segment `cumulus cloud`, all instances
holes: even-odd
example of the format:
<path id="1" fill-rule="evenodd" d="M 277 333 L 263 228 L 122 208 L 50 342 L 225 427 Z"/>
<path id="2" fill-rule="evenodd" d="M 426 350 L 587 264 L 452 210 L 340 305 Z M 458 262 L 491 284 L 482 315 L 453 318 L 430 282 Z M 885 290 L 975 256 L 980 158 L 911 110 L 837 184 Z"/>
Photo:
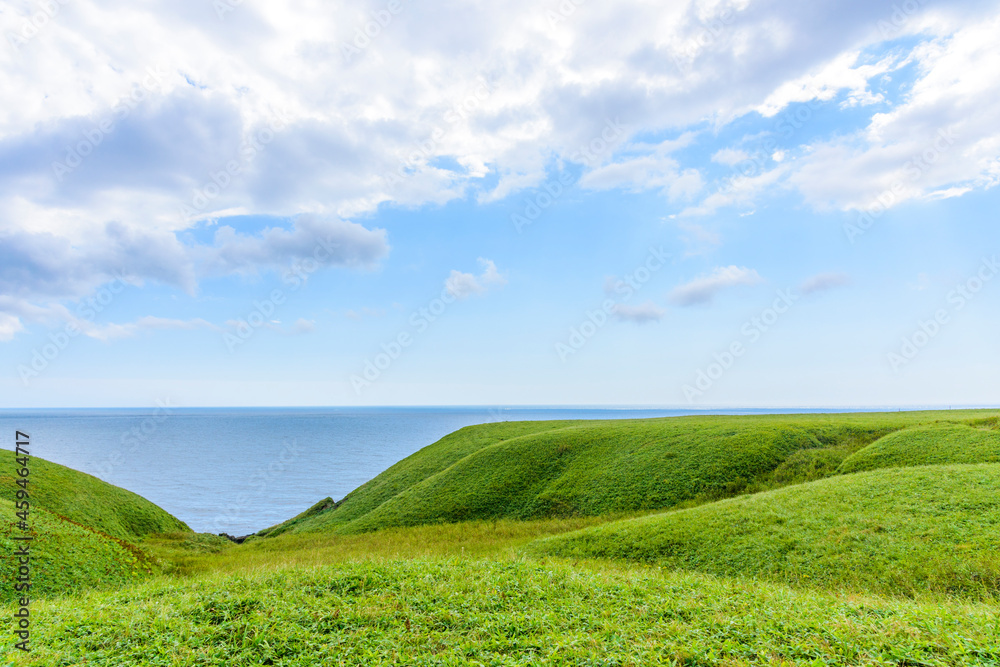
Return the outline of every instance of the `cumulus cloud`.
<path id="1" fill-rule="evenodd" d="M 660 321 L 666 313 L 665 309 L 661 308 L 651 301 L 633 306 L 622 304 L 617 304 L 614 309 L 614 313 L 619 319 L 640 324 L 652 322 Z"/>
<path id="2" fill-rule="evenodd" d="M 894 200 L 953 197 L 1000 183 L 1000 94 L 996 7 L 969 0 L 919 10 L 887 34 L 877 26 L 891 18 L 891 8 L 864 0 L 648 3 L 635 0 L 580 6 L 569 20 L 550 25 L 536 2 L 521 0 L 500 4 L 431 4 L 417 12 L 405 11 L 352 59 L 341 51 L 371 17 L 354 2 L 239 4 L 220 21 L 211 3 L 142 3 L 122 12 L 116 3 L 77 0 L 17 48 L 0 49 L 0 293 L 46 306 L 90 293 L 120 271 L 194 294 L 205 275 L 252 274 L 311 256 L 317 233 L 334 239 L 330 266 L 370 268 L 389 251 L 384 232 L 344 221 L 388 204 L 410 207 L 467 198 L 492 202 L 543 182 L 552 163 L 584 164 L 582 188 L 657 191 L 673 202 L 690 202 L 683 215 L 706 215 L 726 206 L 752 205 L 763 193 L 794 187 L 816 206 L 866 208 L 889 188 Z M 676 151 L 706 126 L 723 131 L 732 120 L 753 112 L 773 117 L 792 104 L 841 96 L 860 110 L 882 99 L 869 83 L 912 63 L 918 78 L 900 102 L 879 114 L 857 136 L 817 139 L 759 175 L 706 194 L 705 175 Z M 260 232 L 243 230 L 225 218 L 246 213 L 291 221 Z M 19 35 L 35 9 L 25 4 L 0 16 L 3 35 Z M 455 271 L 449 279 L 458 295 L 480 294 L 489 280 Z M 906 37 L 911 51 L 871 60 L 870 47 Z M 914 165 L 936 143 L 939 129 L 954 133 L 955 141 L 931 163 Z M 195 242 L 204 220 L 222 220 L 211 242 Z M 715 153 L 716 163 L 729 164 L 741 156 L 736 148 Z M 637 137 L 676 137 L 666 142 L 634 143 Z M 604 135 L 619 120 L 623 131 L 610 139 Z"/>
<path id="3" fill-rule="evenodd" d="M 803 294 L 807 295 L 849 285 L 851 281 L 850 277 L 846 274 L 842 273 L 824 273 L 809 278 L 800 286 L 800 290 Z"/>
<path id="4" fill-rule="evenodd" d="M 445 288 L 448 293 L 458 299 L 464 299 L 470 296 L 484 294 L 492 286 L 503 286 L 507 281 L 499 272 L 494 261 L 479 257 L 478 261 L 483 270 L 479 276 L 468 273 L 453 270 L 445 282 Z"/>
<path id="5" fill-rule="evenodd" d="M 879 77 L 895 68 L 902 59 L 894 54 L 884 58 L 875 63 L 859 63 L 860 53 L 856 51 L 848 51 L 825 63 L 815 71 L 798 78 L 783 83 L 762 102 L 755 110 L 765 117 L 772 117 L 792 103 L 831 100 L 843 91 L 847 91 L 847 98 L 843 106 L 868 105 L 883 101 L 882 95 L 871 93 L 869 82 L 874 78 Z"/>
<path id="6" fill-rule="evenodd" d="M 0 231 L 0 294 L 38 300 L 77 298 L 93 292 L 96 288 L 123 275 L 132 276 L 130 281 L 139 282 L 148 279 L 175 286 L 189 292 L 195 289 L 196 280 L 193 262 L 186 248 L 171 234 L 126 227 L 117 223 L 107 223 L 85 238 L 74 240 L 48 232 L 34 233 L 24 230 Z"/>
<path id="7" fill-rule="evenodd" d="M 445 202 L 474 192 L 486 202 L 538 184 L 552 158 L 579 161 L 586 150 L 600 154 L 583 162 L 598 169 L 616 161 L 611 152 L 638 135 L 682 132 L 708 121 L 718 125 L 755 110 L 769 115 L 802 98 L 824 99 L 843 90 L 861 105 L 878 98 L 865 86 L 890 64 L 853 62 L 860 48 L 886 39 L 875 27 L 892 13 L 885 7 L 860 0 L 814 2 L 805 7 L 792 2 L 643 3 L 636 0 L 578 8 L 570 19 L 550 26 L 536 3 L 520 0 L 504 5 L 430 5 L 421 12 L 405 12 L 352 59 L 341 52 L 370 17 L 345 0 L 323 4 L 238 6 L 221 22 L 212 7 L 147 3 L 124 14 L 97 0 L 80 0 L 21 48 L 0 53 L 0 160 L 2 211 L 18 196 L 47 211 L 72 208 L 86 225 L 117 219 L 127 226 L 179 230 L 189 224 L 177 211 L 200 194 L 209 200 L 201 215 L 237 212 L 286 216 L 306 211 L 348 218 L 388 202 L 405 205 Z M 663 150 L 637 151 L 618 168 L 591 177 L 593 187 L 658 188 L 677 200 L 692 194 L 698 185 L 693 169 L 665 162 Z M 970 0 L 913 16 L 892 37 L 955 29 L 978 4 Z M 51 167 L 83 144 L 81 165 L 60 179 Z M 1 17 L 5 34 L 17 33 L 27 18 L 14 11 Z M 627 132 L 609 143 L 603 134 L 619 117 Z M 631 36 L 629 40 L 606 40 L 610 31 Z"/>
<path id="8" fill-rule="evenodd" d="M 710 302 L 718 292 L 735 286 L 751 286 L 759 284 L 764 281 L 756 270 L 733 265 L 728 267 L 718 267 L 709 274 L 695 279 L 688 283 L 675 288 L 670 294 L 670 300 L 677 305 L 688 306 Z"/>
<path id="9" fill-rule="evenodd" d="M 358 224 L 341 220 L 325 220 L 312 215 L 303 215 L 295 219 L 291 229 L 277 227 L 264 229 L 260 234 L 241 234 L 229 226 L 222 226 L 216 231 L 213 246 L 201 250 L 207 272 L 223 274 L 255 272 L 262 268 L 286 266 L 297 260 L 311 259 L 320 265 L 347 267 L 370 267 L 387 254 L 389 249 L 385 230 L 379 229 L 370 230 Z"/>
<path id="10" fill-rule="evenodd" d="M 633 192 L 656 189 L 673 201 L 690 198 L 700 192 L 704 184 L 700 172 L 695 169 L 678 170 L 678 162 L 668 158 L 642 157 L 627 161 L 610 164 L 588 173 L 579 181 L 582 187 L 597 190 L 619 188 Z"/>
<path id="11" fill-rule="evenodd" d="M 864 129 L 830 138 L 819 138 L 800 148 L 792 163 L 788 151 L 778 151 L 771 156 L 776 165 L 766 165 L 752 176 L 725 180 L 723 186 L 683 212 L 687 215 L 708 215 L 725 206 L 751 206 L 758 198 L 784 190 L 798 190 L 813 207 L 822 210 L 884 210 L 908 201 L 952 198 L 1000 185 L 1000 133 L 994 121 L 1000 111 L 1000 83 L 991 73 L 1000 68 L 1000 49 L 994 37 L 1000 29 L 1000 15 L 995 11 L 975 17 L 953 15 L 940 8 L 914 15 L 897 27 L 901 33 L 921 35 L 909 51 L 895 50 L 871 63 L 857 50 L 846 51 L 809 73 L 781 84 L 755 110 L 765 116 L 774 116 L 793 103 L 826 102 L 844 94 L 843 107 L 862 107 L 885 102 L 881 94 L 870 91 L 870 81 L 904 75 L 902 68 L 912 68 L 914 81 L 897 103 L 876 108 Z M 715 154 L 723 164 L 737 154 L 726 149 Z"/>
<path id="12" fill-rule="evenodd" d="M 959 196 L 975 189 L 991 188 L 1000 183 L 1000 131 L 994 122 L 1000 111 L 1000 82 L 991 74 L 1000 68 L 1000 48 L 995 37 L 1000 28 L 1000 16 L 976 25 L 967 26 L 948 37 L 919 45 L 911 55 L 920 73 L 904 103 L 874 116 L 865 131 L 854 138 L 817 144 L 791 180 L 813 203 L 845 209 L 862 209 L 874 206 L 891 206 L 913 199 L 933 199 Z"/>
<path id="13" fill-rule="evenodd" d="M 4 342 L 12 340 L 17 333 L 23 330 L 23 325 L 18 317 L 5 313 L 0 313 L 0 342 Z"/>
<path id="14" fill-rule="evenodd" d="M 190 293 L 196 292 L 200 277 L 251 273 L 288 266 L 296 260 L 313 259 L 319 267 L 369 268 L 387 255 L 389 250 L 385 229 L 370 229 L 344 220 L 326 220 L 308 214 L 293 220 L 289 228 L 273 227 L 256 234 L 238 232 L 230 226 L 219 227 L 211 244 L 182 243 L 175 233 L 131 227 L 115 222 L 108 223 L 79 239 L 73 239 L 47 232 L 35 233 L 24 230 L 0 231 L 0 294 L 36 302 L 47 302 L 84 297 L 112 281 L 121 280 L 136 285 L 151 281 L 176 287 Z"/>
<path id="15" fill-rule="evenodd" d="M 704 183 L 700 171 L 692 168 L 682 169 L 677 160 L 669 157 L 669 153 L 690 144 L 694 138 L 694 133 L 686 133 L 679 138 L 655 144 L 631 144 L 624 149 L 628 153 L 639 153 L 639 156 L 627 156 L 594 169 L 584 174 L 579 183 L 581 187 L 596 190 L 621 189 L 634 192 L 658 190 L 672 201 L 691 198 L 703 189 Z"/>
<path id="16" fill-rule="evenodd" d="M 229 226 L 219 227 L 210 244 L 182 243 L 175 233 L 107 223 L 90 234 L 74 240 L 48 232 L 34 233 L 24 230 L 0 231 L 0 317 L 4 323 L 0 328 L 0 341 L 9 340 L 27 324 L 39 323 L 49 327 L 74 323 L 84 335 L 105 341 L 133 336 L 143 330 L 214 327 L 203 320 L 180 321 L 149 316 L 131 323 L 98 325 L 80 315 L 80 308 L 97 293 L 118 293 L 127 285 L 142 286 L 147 280 L 173 286 L 192 294 L 197 291 L 200 278 L 223 275 L 248 274 L 303 265 L 302 276 L 323 268 L 364 268 L 373 266 L 389 252 L 385 229 L 368 229 L 357 223 L 305 214 L 292 220 L 286 227 L 270 227 L 258 233 L 241 233 Z M 76 301 L 78 306 L 75 313 L 63 304 Z"/>

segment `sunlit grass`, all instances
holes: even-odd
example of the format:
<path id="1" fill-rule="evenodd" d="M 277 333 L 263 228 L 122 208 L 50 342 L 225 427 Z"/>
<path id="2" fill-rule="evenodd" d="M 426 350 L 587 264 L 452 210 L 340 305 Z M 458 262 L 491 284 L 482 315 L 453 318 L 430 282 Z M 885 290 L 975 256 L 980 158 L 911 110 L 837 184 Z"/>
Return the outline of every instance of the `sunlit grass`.
<path id="1" fill-rule="evenodd" d="M 585 517 L 522 522 L 509 520 L 485 521 L 385 529 L 377 532 L 349 535 L 326 533 L 285 534 L 275 538 L 251 540 L 238 546 L 224 539 L 206 535 L 193 536 L 185 533 L 152 536 L 143 543 L 143 547 L 169 565 L 175 574 L 185 576 L 213 573 L 243 573 L 258 570 L 293 567 L 312 567 L 349 561 L 421 558 L 426 557 L 505 557 L 518 554 L 521 547 L 538 538 L 561 534 L 620 518 L 611 517 Z"/>
<path id="2" fill-rule="evenodd" d="M 835 588 L 897 596 L 936 595 L 940 597 L 965 597 L 995 602 L 1000 598 L 1000 464 L 982 464 L 894 469 L 846 475 L 751 496 L 746 496 L 682 511 L 610 523 L 539 542 L 531 547 L 541 553 L 574 557 L 620 558 L 721 575 L 769 579 L 802 587 Z"/>
<path id="3" fill-rule="evenodd" d="M 661 665 L 996 665 L 1000 658 L 996 608 L 955 602 L 931 604 L 791 590 L 780 586 L 617 564 L 538 560 L 496 556 L 489 558 L 429 558 L 365 561 L 199 577 L 182 581 L 163 579 L 115 592 L 99 592 L 37 604 L 33 656 L 12 655 L 13 665 L 277 665 Z"/>

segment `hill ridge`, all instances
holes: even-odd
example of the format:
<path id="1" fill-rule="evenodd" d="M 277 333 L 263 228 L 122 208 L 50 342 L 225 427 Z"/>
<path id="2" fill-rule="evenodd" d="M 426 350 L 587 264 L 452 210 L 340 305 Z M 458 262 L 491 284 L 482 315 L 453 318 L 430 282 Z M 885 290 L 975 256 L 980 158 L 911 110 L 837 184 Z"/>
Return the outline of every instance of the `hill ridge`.
<path id="1" fill-rule="evenodd" d="M 834 475 L 845 459 L 891 435 L 944 418 L 963 423 L 990 423 L 998 418 L 993 411 L 925 411 L 904 413 L 829 413 L 782 415 L 689 416 L 634 420 L 614 420 L 493 423 L 464 427 L 409 456 L 350 493 L 332 507 L 287 521 L 260 534 L 315 531 L 364 532 L 386 527 L 504 517 L 518 519 L 644 511 L 694 504 Z M 492 489 L 492 498 L 476 490 Z"/>

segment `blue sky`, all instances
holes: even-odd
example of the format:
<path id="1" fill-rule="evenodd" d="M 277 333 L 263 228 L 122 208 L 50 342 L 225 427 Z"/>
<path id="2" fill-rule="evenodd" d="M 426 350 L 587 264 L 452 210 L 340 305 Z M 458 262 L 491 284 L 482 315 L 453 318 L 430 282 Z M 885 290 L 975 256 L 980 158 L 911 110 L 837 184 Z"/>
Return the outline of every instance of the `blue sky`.
<path id="1" fill-rule="evenodd" d="M 1000 5 L 995 2 L 794 3 L 783 0 L 646 3 L 324 3 L 180 2 L 133 5 L 77 0 L 43 8 L 34 2 L 9 3 L 0 15 L 4 37 L 0 121 L 0 396 L 7 407 L 181 405 L 612 405 L 798 407 L 997 405 L 1000 401 L 1000 266 L 996 216 L 1000 175 Z"/>

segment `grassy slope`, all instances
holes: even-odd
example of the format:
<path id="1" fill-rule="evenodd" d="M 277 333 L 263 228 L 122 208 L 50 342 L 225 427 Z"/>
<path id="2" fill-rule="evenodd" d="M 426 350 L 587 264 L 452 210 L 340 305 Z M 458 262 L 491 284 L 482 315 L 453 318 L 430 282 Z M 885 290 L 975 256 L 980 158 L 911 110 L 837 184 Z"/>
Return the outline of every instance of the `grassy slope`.
<path id="1" fill-rule="evenodd" d="M 785 588 L 633 566 L 517 560 L 476 560 L 459 558 L 360 562 L 314 568 L 267 570 L 182 581 L 163 579 L 114 592 L 93 592 L 77 598 L 39 603 L 33 610 L 39 620 L 33 628 L 34 654 L 8 656 L 14 665 L 204 665 L 247 666 L 264 664 L 285 666 L 340 665 L 614 665 L 643 667 L 663 665 L 996 665 L 1000 658 L 995 608 L 950 602 L 918 603 L 795 591 Z M 13 610 L 7 605 L 0 612 L 7 618 Z"/>
<path id="2" fill-rule="evenodd" d="M 42 508 L 81 524 L 93 527 L 114 537 L 134 543 L 146 534 L 190 530 L 185 524 L 141 496 L 104 482 L 90 475 L 32 456 L 30 460 L 30 491 L 32 508 Z M 14 475 L 14 453 L 3 450 L 3 464 L 0 468 L 0 499 L 14 501 L 17 488 Z"/>
<path id="3" fill-rule="evenodd" d="M 150 573 L 152 568 L 144 554 L 128 543 L 79 525 L 38 508 L 31 511 L 32 534 L 35 538 L 30 542 L 32 587 L 30 593 L 32 599 L 52 596 L 87 587 L 118 586 L 130 581 L 137 576 Z M 26 534 L 14 528 L 13 521 L 0 521 L 0 551 L 4 556 L 0 565 L 0 601 L 7 602 L 21 596 L 13 588 L 17 566 L 12 554 L 24 543 L 13 540 L 10 536 Z M 0 516 L 14 517 L 14 504 L 0 499 Z"/>
<path id="4" fill-rule="evenodd" d="M 997 413 L 957 412 L 939 413 L 894 413 L 838 415 L 787 415 L 740 417 L 692 417 L 650 420 L 502 423 L 465 428 L 410 456 L 356 490 L 334 508 L 313 512 L 276 527 L 270 534 L 332 529 L 342 532 L 372 531 L 387 527 L 500 518 L 522 519 L 663 509 L 717 499 L 830 475 L 847 456 L 889 433 L 942 418 L 974 420 L 995 417 Z"/>
<path id="5" fill-rule="evenodd" d="M 907 429 L 888 435 L 849 457 L 840 465 L 840 472 L 847 473 L 886 468 L 942 464 L 1000 462 L 1000 430 L 996 419 L 988 420 L 977 420 L 971 423 L 941 422 Z"/>
<path id="6" fill-rule="evenodd" d="M 368 513 L 400 493 L 480 449 L 512 438 L 563 428 L 573 423 L 566 421 L 497 423 L 463 428 L 422 449 L 417 453 L 403 460 L 349 494 L 336 508 L 336 512 L 314 513 L 312 507 L 301 515 L 267 530 L 267 535 L 274 536 L 291 530 L 296 531 L 347 523 Z"/>
<path id="7" fill-rule="evenodd" d="M 932 592 L 986 598 L 1000 594 L 1000 464 L 982 464 L 885 470 L 842 476 L 695 508 L 608 524 L 538 542 L 534 547 L 543 553 L 571 557 L 621 558 L 722 575 L 767 578 L 783 582 L 893 594 Z"/>

